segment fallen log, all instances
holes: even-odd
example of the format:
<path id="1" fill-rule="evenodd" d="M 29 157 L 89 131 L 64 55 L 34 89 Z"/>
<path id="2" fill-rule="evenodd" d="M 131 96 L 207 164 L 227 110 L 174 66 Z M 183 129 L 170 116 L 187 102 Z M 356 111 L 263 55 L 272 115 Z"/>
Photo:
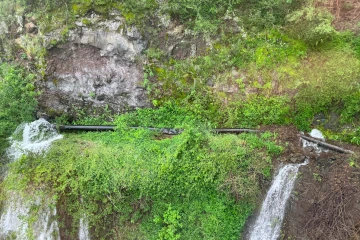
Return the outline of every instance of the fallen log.
<path id="1" fill-rule="evenodd" d="M 309 137 L 302 135 L 300 135 L 301 138 L 308 141 L 313 142 L 319 145 L 320 146 L 327 148 L 331 150 L 336 151 L 342 153 L 346 153 L 351 154 L 355 153 L 353 151 L 349 150 L 333 145 L 329 144 L 317 139 Z"/>

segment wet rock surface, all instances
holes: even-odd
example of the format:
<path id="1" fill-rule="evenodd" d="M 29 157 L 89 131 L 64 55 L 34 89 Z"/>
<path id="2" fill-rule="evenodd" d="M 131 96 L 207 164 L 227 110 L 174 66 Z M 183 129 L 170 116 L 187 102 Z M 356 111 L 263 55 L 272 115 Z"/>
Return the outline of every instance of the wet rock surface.
<path id="1" fill-rule="evenodd" d="M 136 29 L 132 28 L 124 30 L 120 29 L 122 21 L 111 21 L 113 22 L 99 23 L 99 28 L 90 29 L 82 25 L 70 33 L 69 41 L 49 50 L 47 62 L 46 81 L 39 83 L 42 93 L 39 99 L 40 112 L 45 112 L 49 115 L 59 115 L 63 113 L 73 114 L 78 109 L 93 111 L 95 109 L 103 109 L 107 107 L 114 112 L 121 112 L 140 107 L 145 107 L 149 106 L 144 88 L 142 87 L 143 71 L 141 66 L 135 61 L 142 53 L 146 46 L 146 41 L 142 39 L 140 34 Z"/>
<path id="2" fill-rule="evenodd" d="M 141 32 L 135 27 L 127 25 L 120 13 L 114 13 L 110 19 L 104 20 L 92 12 L 88 17 L 75 22 L 75 29 L 69 31 L 65 44 L 61 31 L 48 32 L 43 38 L 44 44 L 48 50 L 47 67 L 45 81 L 38 81 L 38 87 L 42 93 L 39 99 L 39 108 L 38 115 L 54 117 L 66 113 L 73 117 L 79 109 L 93 114 L 95 109 L 98 113 L 107 106 L 109 110 L 116 113 L 131 110 L 135 108 L 150 107 L 145 90 L 142 86 L 143 76 L 142 64 L 147 62 L 144 52 L 149 46 L 160 48 L 167 57 L 171 56 L 176 59 L 184 59 L 203 54 L 211 45 L 211 40 L 202 35 L 196 35 L 186 32 L 184 26 L 176 22 L 172 22 L 169 17 L 161 16 L 153 23 L 152 27 L 156 28 L 156 34 L 147 32 Z"/>
<path id="3" fill-rule="evenodd" d="M 324 129 L 329 130 L 336 132 L 341 130 L 340 115 L 340 114 L 335 112 L 331 112 L 327 115 L 323 114 L 325 113 L 320 113 L 316 115 L 315 116 L 313 120 L 313 125 L 316 126 L 322 126 Z"/>
<path id="4" fill-rule="evenodd" d="M 306 156 L 300 153 L 294 153 L 296 154 L 291 154 L 290 157 L 290 162 L 295 163 L 300 163 L 305 161 L 306 157 Z"/>

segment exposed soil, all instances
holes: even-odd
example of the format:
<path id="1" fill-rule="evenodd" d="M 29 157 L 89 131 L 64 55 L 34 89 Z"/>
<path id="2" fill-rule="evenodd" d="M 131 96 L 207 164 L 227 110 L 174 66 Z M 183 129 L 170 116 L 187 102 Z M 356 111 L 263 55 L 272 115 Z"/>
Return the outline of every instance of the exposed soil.
<path id="1" fill-rule="evenodd" d="M 283 239 L 359 239 L 360 207 L 359 168 L 354 168 L 349 166 L 348 156 L 332 153 L 327 154 L 311 159 L 309 164 L 301 169 L 301 174 L 296 184 L 290 200 L 286 217 L 284 222 L 283 233 Z"/>
<path id="2" fill-rule="evenodd" d="M 309 164 L 300 168 L 298 179 L 295 184 L 294 189 L 289 201 L 283 225 L 281 239 L 321 240 L 360 239 L 360 172 L 358 155 L 360 151 L 358 146 L 332 141 L 328 141 L 328 143 L 347 149 L 354 151 L 355 155 L 337 153 L 332 151 L 324 152 L 318 154 L 310 149 L 303 149 L 298 131 L 293 127 L 268 127 L 260 129 L 277 133 L 278 142 L 287 146 L 284 152 L 275 162 L 275 167 L 282 162 L 289 162 L 300 161 L 305 156 L 310 160 Z M 294 159 L 292 156 L 298 156 Z"/>
<path id="3" fill-rule="evenodd" d="M 295 155 L 300 155 L 300 154 L 305 156 L 305 153 L 303 152 L 302 145 L 300 141 L 300 132 L 293 126 L 265 126 L 258 129 L 261 131 L 267 131 L 272 132 L 276 134 L 277 143 L 286 146 L 283 152 L 279 158 L 278 158 L 276 163 L 289 161 L 289 157 Z"/>

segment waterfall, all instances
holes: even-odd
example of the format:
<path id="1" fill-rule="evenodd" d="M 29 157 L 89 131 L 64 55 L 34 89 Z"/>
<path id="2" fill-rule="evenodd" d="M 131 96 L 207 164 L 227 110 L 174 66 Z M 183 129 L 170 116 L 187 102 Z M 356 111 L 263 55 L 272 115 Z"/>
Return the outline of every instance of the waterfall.
<path id="1" fill-rule="evenodd" d="M 53 141 L 57 140 L 62 138 L 62 135 L 59 135 L 53 125 L 43 119 L 40 119 L 31 123 L 23 124 L 19 125 L 10 139 L 11 145 L 7 151 L 7 154 L 12 161 L 16 160 L 28 152 L 38 153 L 45 152 L 50 146 Z"/>
<path id="2" fill-rule="evenodd" d="M 304 165 L 309 164 L 307 159 L 303 164 L 290 164 L 283 166 L 275 177 L 263 203 L 260 213 L 249 233 L 249 240 L 276 240 L 279 238 L 287 201 L 291 194 L 299 168 Z M 305 140 L 301 139 L 303 147 L 312 147 L 315 153 L 327 152 L 328 150 L 318 146 L 318 145 Z M 323 134 L 318 129 L 313 129 L 310 134 L 310 136 L 325 141 Z"/>
<path id="3" fill-rule="evenodd" d="M 80 219 L 79 227 L 79 231 L 78 236 L 79 236 L 79 240 L 90 240 L 90 235 L 89 231 L 88 222 L 85 215 Z"/>
<path id="4" fill-rule="evenodd" d="M 319 147 L 317 143 L 310 142 L 306 140 L 302 139 L 301 140 L 303 148 L 311 147 L 315 153 L 320 154 L 318 153 L 324 152 L 328 152 L 329 150 L 324 148 L 320 146 Z M 318 139 L 322 141 L 325 141 L 325 139 L 321 131 L 320 131 L 316 129 L 312 129 L 312 131 L 308 134 L 312 137 Z"/>
<path id="5" fill-rule="evenodd" d="M 5 204 L 5 208 L 0 218 L 0 239 L 12 239 L 16 236 L 16 239 L 28 239 L 28 232 L 30 231 L 36 239 L 42 240 L 59 239 L 59 229 L 56 220 L 56 209 L 52 209 L 48 206 L 41 208 L 38 219 L 30 228 L 27 223 L 27 222 L 22 219 L 27 219 L 30 208 L 30 203 L 24 203 L 24 200 L 15 192 L 11 192 L 8 196 Z M 63 138 L 59 135 L 53 125 L 43 119 L 40 119 L 31 123 L 21 124 L 15 131 L 12 138 L 10 138 L 11 146 L 7 149 L 7 154 L 11 161 L 15 161 L 28 152 L 39 153 L 45 153 L 48 149 L 53 141 Z M 40 205 L 41 203 L 40 198 L 32 205 Z"/>
<path id="6" fill-rule="evenodd" d="M 279 237 L 282 223 L 285 211 L 286 204 L 289 197 L 293 188 L 296 177 L 300 166 L 308 164 L 307 162 L 300 164 L 290 164 L 286 165 L 280 169 L 278 174 L 274 179 L 270 188 L 263 203 L 260 213 L 250 233 L 250 240 L 277 240 Z"/>

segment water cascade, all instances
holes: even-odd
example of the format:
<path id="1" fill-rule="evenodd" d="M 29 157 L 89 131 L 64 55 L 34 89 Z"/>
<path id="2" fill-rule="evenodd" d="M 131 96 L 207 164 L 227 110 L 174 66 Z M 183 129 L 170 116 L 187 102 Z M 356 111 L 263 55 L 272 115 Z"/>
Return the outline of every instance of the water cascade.
<path id="1" fill-rule="evenodd" d="M 56 221 L 56 209 L 52 209 L 47 206 L 43 207 L 39 214 L 38 220 L 29 227 L 26 221 L 22 220 L 27 218 L 30 207 L 30 203 L 25 203 L 23 199 L 15 192 L 13 192 L 8 195 L 4 210 L 0 218 L 0 239 L 14 238 L 21 239 L 28 239 L 28 233 L 31 232 L 36 239 L 42 240 L 59 239 L 59 232 L 58 225 Z M 7 154 L 11 161 L 15 161 L 28 152 L 39 153 L 45 153 L 48 149 L 53 141 L 63 138 L 59 135 L 53 125 L 43 119 L 38 120 L 27 124 L 23 124 L 18 127 L 10 140 L 11 141 L 11 145 L 7 151 Z M 41 201 L 39 200 L 31 205 L 39 205 Z"/>
<path id="2" fill-rule="evenodd" d="M 277 240 L 280 234 L 281 227 L 285 212 L 285 209 L 287 201 L 290 196 L 300 166 L 308 164 L 307 162 L 300 164 L 290 164 L 286 165 L 280 169 L 276 177 L 275 177 L 264 201 L 259 215 L 250 233 L 250 240 Z"/>
<path id="3" fill-rule="evenodd" d="M 303 139 L 301 139 L 303 148 L 305 148 L 309 147 L 313 149 L 315 153 L 320 154 L 318 153 L 324 152 L 328 152 L 328 149 L 324 148 L 320 146 L 316 143 L 311 142 Z M 312 129 L 312 131 L 308 134 L 312 137 L 320 140 L 324 142 L 325 142 L 325 139 L 323 135 L 320 131 L 316 129 Z"/>
<path id="4" fill-rule="evenodd" d="M 308 164 L 308 159 L 303 164 L 290 164 L 283 166 L 275 177 L 263 203 L 260 213 L 255 222 L 249 234 L 249 240 L 276 240 L 279 238 L 287 201 L 289 198 L 295 182 L 299 167 Z M 314 151 L 319 154 L 323 151 L 329 151 L 324 149 L 316 144 L 303 139 L 301 139 L 303 147 L 312 147 Z M 310 136 L 321 140 L 322 141 L 326 141 L 320 130 L 314 129 L 310 132 Z"/>
<path id="5" fill-rule="evenodd" d="M 83 216 L 80 220 L 79 226 L 79 230 L 78 237 L 79 235 L 79 240 L 88 240 L 90 239 L 90 235 L 89 231 L 88 222 L 86 219 L 86 216 Z"/>

